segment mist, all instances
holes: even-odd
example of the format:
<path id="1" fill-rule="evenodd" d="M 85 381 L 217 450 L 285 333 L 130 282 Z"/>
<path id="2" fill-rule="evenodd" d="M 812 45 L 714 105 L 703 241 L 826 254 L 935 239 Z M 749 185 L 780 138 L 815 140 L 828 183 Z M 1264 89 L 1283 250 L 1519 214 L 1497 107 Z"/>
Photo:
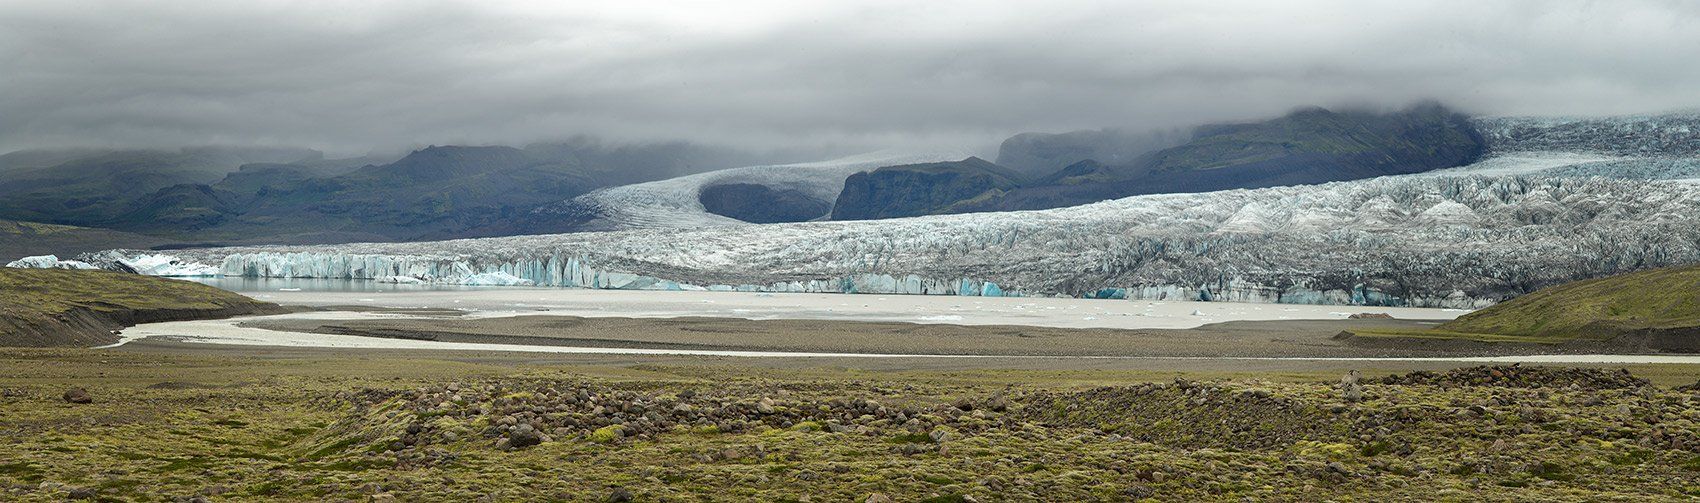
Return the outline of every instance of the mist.
<path id="1" fill-rule="evenodd" d="M 1140 130 L 1271 116 L 1301 105 L 1387 107 L 1432 98 L 1472 113 L 1499 115 L 1600 115 L 1656 112 L 1700 106 L 1700 3 L 1670 1 L 1340 2 L 717 2 L 702 7 L 631 1 L 550 3 L 468 2 L 71 2 L 0 2 L 0 151 L 47 147 L 159 147 L 218 144 L 307 146 L 346 156 L 433 144 L 523 144 L 588 134 L 620 142 L 683 140 L 749 149 L 949 148 L 985 152 L 1011 133 L 1111 127 Z"/>

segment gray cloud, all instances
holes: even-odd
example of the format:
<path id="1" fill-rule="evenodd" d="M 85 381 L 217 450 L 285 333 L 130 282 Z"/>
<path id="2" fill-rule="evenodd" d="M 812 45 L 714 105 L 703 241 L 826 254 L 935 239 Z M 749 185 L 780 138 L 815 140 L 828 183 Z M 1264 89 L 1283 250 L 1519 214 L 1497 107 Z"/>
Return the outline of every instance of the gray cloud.
<path id="1" fill-rule="evenodd" d="M 1529 115 L 1639 114 L 1700 105 L 1700 3 L 1679 1 L 1469 1 L 1431 2 L 1189 2 L 720 2 L 693 7 L 654 2 L 527 4 L 422 1 L 365 3 L 260 1 L 0 2 L 0 150 L 47 146 L 154 146 L 196 144 L 290 144 L 352 152 L 435 143 L 522 143 L 586 133 L 622 140 L 686 139 L 758 148 L 820 145 L 981 148 L 1015 132 L 1106 127 L 1152 128 L 1266 116 L 1305 104 L 1392 106 L 1432 97 L 1478 113 Z"/>

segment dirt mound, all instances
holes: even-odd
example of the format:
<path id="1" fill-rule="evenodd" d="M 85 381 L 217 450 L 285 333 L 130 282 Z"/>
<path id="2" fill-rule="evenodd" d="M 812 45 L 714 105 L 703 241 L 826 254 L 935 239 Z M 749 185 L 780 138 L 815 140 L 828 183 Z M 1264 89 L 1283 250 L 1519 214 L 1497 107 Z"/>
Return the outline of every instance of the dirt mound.
<path id="1" fill-rule="evenodd" d="M 1631 375 L 1627 369 L 1615 370 L 1588 368 L 1529 366 L 1511 365 L 1469 367 L 1456 369 L 1442 373 L 1419 371 L 1403 375 L 1389 376 L 1380 380 L 1381 385 L 1483 386 L 1527 388 L 1567 388 L 1573 386 L 1587 390 L 1636 388 L 1648 385 L 1648 381 Z"/>
<path id="2" fill-rule="evenodd" d="M 1172 384 L 1143 384 L 1125 387 L 1106 387 L 1075 393 L 1043 393 L 1031 397 L 1023 411 L 1029 420 L 1053 426 L 1096 428 L 1142 441 L 1171 446 L 1249 449 L 1286 445 L 1302 440 L 1330 440 L 1346 436 L 1348 424 L 1334 419 L 1329 412 L 1304 401 L 1277 396 L 1267 389 L 1178 380 Z"/>

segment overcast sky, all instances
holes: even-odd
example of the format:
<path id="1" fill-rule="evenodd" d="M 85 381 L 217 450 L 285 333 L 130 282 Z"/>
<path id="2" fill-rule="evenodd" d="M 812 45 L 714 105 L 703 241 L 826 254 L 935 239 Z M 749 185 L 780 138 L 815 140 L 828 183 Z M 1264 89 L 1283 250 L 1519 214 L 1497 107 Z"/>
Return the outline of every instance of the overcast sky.
<path id="1" fill-rule="evenodd" d="M 303 145 L 349 154 L 427 144 L 517 144 L 584 133 L 620 140 L 684 139 L 756 148 L 811 145 L 982 148 L 1012 133 L 1106 127 L 1151 128 L 1267 116 L 1304 104 L 1391 106 L 1430 97 L 1476 113 L 1532 115 L 1637 113 L 1700 107 L 1700 2 L 1682 1 L 1208 1 L 1143 2 L 771 1 L 656 2 L 628 0 L 531 3 L 407 1 L 354 3 L 252 0 L 99 2 L 0 0 L 0 151 L 43 146 Z"/>

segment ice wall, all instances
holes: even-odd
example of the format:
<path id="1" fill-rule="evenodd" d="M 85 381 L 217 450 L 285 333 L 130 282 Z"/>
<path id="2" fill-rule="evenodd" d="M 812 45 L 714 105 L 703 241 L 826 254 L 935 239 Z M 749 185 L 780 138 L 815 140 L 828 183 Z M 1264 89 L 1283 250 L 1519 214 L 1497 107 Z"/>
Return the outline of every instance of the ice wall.
<path id="1" fill-rule="evenodd" d="M 938 280 L 912 275 L 896 277 L 884 274 L 861 274 L 829 279 L 775 282 L 760 284 L 696 284 L 638 274 L 587 267 L 581 258 L 555 255 L 539 256 L 517 256 L 511 259 L 490 259 L 479 257 L 437 257 L 421 255 L 392 255 L 345 253 L 260 251 L 231 253 L 220 258 L 219 273 L 224 276 L 372 280 L 387 283 L 410 283 L 423 282 L 491 286 L 514 286 L 519 285 L 638 290 L 692 290 L 814 293 L 854 293 L 993 296 L 1016 295 L 1000 288 L 997 284 L 966 279 Z M 179 258 L 186 263 L 194 259 Z"/>

